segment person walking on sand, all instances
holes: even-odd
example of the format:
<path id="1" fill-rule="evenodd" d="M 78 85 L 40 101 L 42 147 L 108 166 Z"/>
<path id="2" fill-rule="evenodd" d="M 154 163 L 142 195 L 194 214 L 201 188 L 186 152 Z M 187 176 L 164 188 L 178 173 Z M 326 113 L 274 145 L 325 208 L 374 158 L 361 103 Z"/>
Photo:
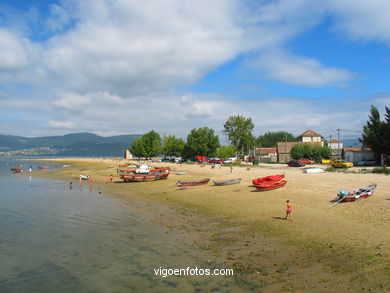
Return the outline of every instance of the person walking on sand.
<path id="1" fill-rule="evenodd" d="M 286 216 L 285 218 L 287 221 L 288 217 L 290 217 L 291 221 L 293 221 L 292 212 L 292 206 L 290 202 L 289 201 L 289 200 L 286 201 L 287 205 L 286 212 Z"/>
<path id="2" fill-rule="evenodd" d="M 232 165 L 231 167 L 230 165 L 230 171 L 232 174 L 233 169 Z"/>

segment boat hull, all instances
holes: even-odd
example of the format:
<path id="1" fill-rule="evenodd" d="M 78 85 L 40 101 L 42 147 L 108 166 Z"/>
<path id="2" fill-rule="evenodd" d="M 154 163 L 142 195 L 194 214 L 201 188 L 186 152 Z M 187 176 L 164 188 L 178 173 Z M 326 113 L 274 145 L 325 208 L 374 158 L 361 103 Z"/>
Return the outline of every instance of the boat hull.
<path id="1" fill-rule="evenodd" d="M 203 185 L 207 184 L 210 180 L 210 178 L 206 178 L 201 180 L 195 181 L 185 182 L 179 181 L 177 184 L 178 187 L 182 187 L 193 186 Z"/>
<path id="2" fill-rule="evenodd" d="M 374 192 L 376 188 L 377 184 L 373 184 L 359 189 L 348 192 L 346 195 L 341 195 L 341 191 L 333 201 L 334 202 L 353 202 L 359 199 L 367 198 L 371 196 Z"/>
<path id="3" fill-rule="evenodd" d="M 120 178 L 126 182 L 143 182 L 159 180 L 166 179 L 169 175 L 170 174 L 168 170 L 164 171 L 166 172 L 156 172 L 144 174 L 136 173 L 135 172 L 126 174 L 120 174 Z"/>
<path id="4" fill-rule="evenodd" d="M 281 180 L 279 181 L 271 182 L 258 185 L 255 185 L 256 189 L 260 191 L 262 191 L 273 190 L 284 186 L 287 182 L 286 180 Z"/>
<path id="5" fill-rule="evenodd" d="M 213 181 L 214 185 L 216 186 L 220 186 L 236 184 L 240 183 L 243 180 L 240 178 L 236 178 L 238 179 L 234 179 L 222 181 Z"/>
<path id="6" fill-rule="evenodd" d="M 253 179 L 252 182 L 254 185 L 258 185 L 265 184 L 272 182 L 277 182 L 283 179 L 284 179 L 285 176 L 283 175 L 270 175 L 272 176 L 268 176 L 260 178 Z"/>

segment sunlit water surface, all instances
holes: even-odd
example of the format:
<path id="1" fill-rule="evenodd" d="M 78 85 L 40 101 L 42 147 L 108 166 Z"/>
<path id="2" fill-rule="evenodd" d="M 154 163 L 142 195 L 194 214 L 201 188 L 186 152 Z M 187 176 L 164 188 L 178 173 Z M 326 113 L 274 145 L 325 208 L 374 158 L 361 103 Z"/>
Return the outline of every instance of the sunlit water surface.
<path id="1" fill-rule="evenodd" d="M 201 251 L 194 245 L 188 245 L 188 241 L 181 241 L 185 235 L 172 232 L 165 227 L 143 220 L 141 210 L 99 193 L 94 186 L 74 182 L 71 190 L 67 182 L 29 177 L 28 170 L 31 164 L 35 171 L 40 162 L 0 159 L 0 292 L 173 292 L 238 292 L 245 291 L 245 284 L 240 283 L 233 277 L 193 277 L 175 276 L 164 278 L 156 276 L 153 269 L 164 268 L 184 268 L 188 267 L 208 268 L 204 261 L 207 252 Z M 9 169 L 17 166 L 23 164 L 24 174 L 13 174 Z M 44 163 L 52 169 L 63 167 L 53 163 Z"/>

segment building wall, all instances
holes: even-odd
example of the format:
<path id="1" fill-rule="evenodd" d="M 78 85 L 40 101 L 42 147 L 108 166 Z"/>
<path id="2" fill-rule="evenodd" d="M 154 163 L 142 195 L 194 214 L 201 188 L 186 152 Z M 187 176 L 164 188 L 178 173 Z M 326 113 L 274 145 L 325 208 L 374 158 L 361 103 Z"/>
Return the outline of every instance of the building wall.
<path id="1" fill-rule="evenodd" d="M 352 164 L 356 164 L 359 162 L 364 161 L 368 161 L 375 160 L 375 157 L 373 152 L 369 151 L 365 151 L 357 152 L 348 151 L 346 152 L 345 153 L 345 160 L 354 163 Z"/>

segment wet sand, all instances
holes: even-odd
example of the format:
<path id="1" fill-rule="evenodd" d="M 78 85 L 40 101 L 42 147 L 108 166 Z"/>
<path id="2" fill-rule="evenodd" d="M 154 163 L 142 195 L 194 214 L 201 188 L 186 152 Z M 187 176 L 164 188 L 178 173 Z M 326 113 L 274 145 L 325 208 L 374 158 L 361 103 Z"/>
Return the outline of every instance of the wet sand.
<path id="1" fill-rule="evenodd" d="M 380 174 L 322 173 L 306 174 L 300 169 L 277 165 L 264 165 L 257 167 L 234 167 L 232 174 L 229 167 L 217 167 L 181 164 L 153 163 L 154 166 L 169 166 L 174 170 L 167 180 L 139 183 L 122 183 L 116 173 L 117 167 L 125 161 L 106 159 L 62 159 L 57 161 L 72 166 L 58 170 L 33 172 L 35 176 L 42 176 L 77 181 L 80 174 L 90 175 L 103 192 L 116 198 L 138 200 L 145 206 L 145 210 L 154 210 L 150 219 L 184 233 L 202 250 L 208 251 L 211 260 L 234 268 L 236 276 L 244 283 L 250 282 L 261 292 L 289 291 L 294 292 L 335 292 L 336 287 L 338 292 L 384 292 L 390 289 L 390 228 L 390 177 Z M 340 189 L 355 189 L 375 182 L 379 186 L 370 198 L 352 203 L 339 204 L 329 208 L 330 202 Z M 283 188 L 258 193 L 251 185 L 252 178 L 284 173 L 288 182 Z M 195 180 L 208 177 L 215 181 L 243 177 L 241 184 L 217 187 L 212 184 L 183 188 L 176 187 L 175 183 L 180 180 Z M 294 222 L 284 220 L 286 199 L 292 203 Z M 114 183 L 105 183 L 106 177 L 114 174 Z M 176 175 L 174 171 L 186 171 L 187 175 Z M 161 213 L 156 212 L 159 205 L 164 208 Z"/>

